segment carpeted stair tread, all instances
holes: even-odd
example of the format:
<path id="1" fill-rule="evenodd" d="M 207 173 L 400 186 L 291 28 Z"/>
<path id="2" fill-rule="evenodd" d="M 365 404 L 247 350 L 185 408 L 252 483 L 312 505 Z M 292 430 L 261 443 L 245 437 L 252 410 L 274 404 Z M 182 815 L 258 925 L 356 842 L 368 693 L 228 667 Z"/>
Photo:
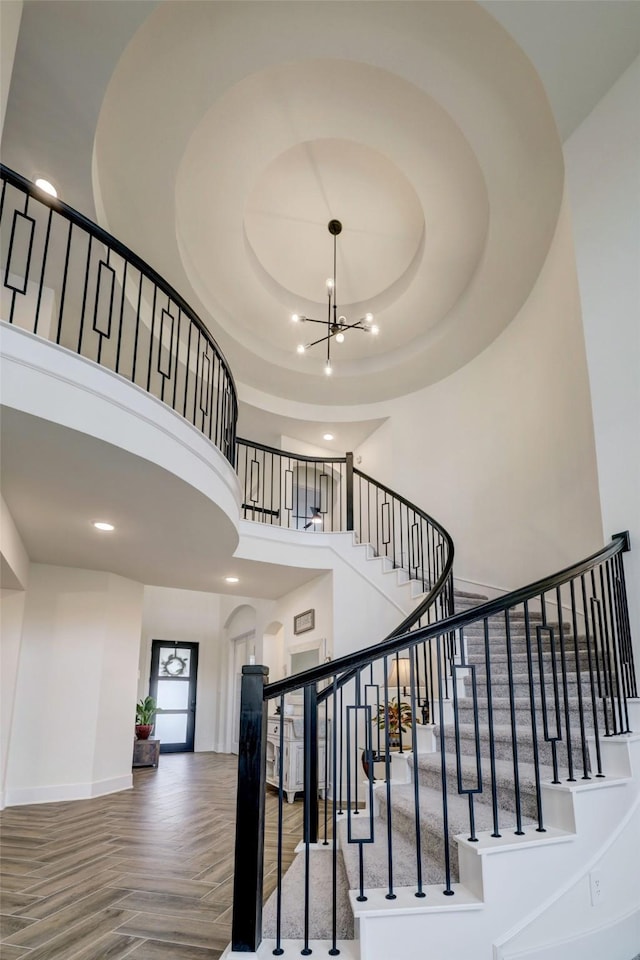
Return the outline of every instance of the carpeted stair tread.
<path id="1" fill-rule="evenodd" d="M 363 843 L 364 889 L 388 888 L 389 883 L 387 818 L 374 817 L 373 843 Z M 404 832 L 395 829 L 392 822 L 393 887 L 415 887 L 417 883 L 417 868 L 415 834 L 412 839 Z M 346 816 L 338 823 L 338 836 L 350 889 L 359 891 L 359 843 L 349 842 L 347 838 L 348 829 Z M 422 861 L 422 884 L 438 884 L 444 881 L 444 872 L 439 863 L 429 862 L 423 852 Z M 362 811 L 356 816 L 352 816 L 351 837 L 369 836 L 370 824 L 368 812 Z"/>
<path id="2" fill-rule="evenodd" d="M 533 738 L 529 718 L 516 717 L 517 744 L 519 760 L 533 762 Z M 512 757 L 512 725 L 494 723 L 493 729 L 496 754 L 499 758 L 508 759 Z M 471 723 L 459 723 L 460 752 L 475 757 L 475 725 Z M 581 768 L 584 762 L 582 743 L 580 737 L 580 724 L 571 728 L 571 743 L 574 769 Z M 538 754 L 541 762 L 549 766 L 551 762 L 551 745 L 540 735 L 538 739 Z M 455 752 L 455 731 L 453 725 L 445 727 L 445 741 L 447 753 Z M 566 739 L 558 743 L 559 755 L 566 767 Z M 434 727 L 438 745 L 440 744 L 440 736 L 439 727 Z M 591 732 L 587 727 L 584 732 L 588 736 Z M 589 751 L 587 746 L 587 762 L 589 759 Z"/>
<path id="3" fill-rule="evenodd" d="M 511 815 L 515 809 L 515 778 L 513 760 L 496 758 L 494 763 L 496 790 L 499 806 Z M 523 816 L 535 819 L 537 815 L 537 801 L 535 767 L 533 763 L 519 759 L 518 766 L 521 812 Z M 441 758 L 439 753 L 419 755 L 418 760 L 418 776 L 420 784 L 436 790 L 441 782 Z M 475 755 L 460 755 L 460 767 L 463 788 L 474 789 L 477 785 L 477 771 Z M 476 795 L 477 803 L 491 805 L 491 764 L 488 756 L 481 756 L 481 776 L 482 792 Z M 458 763 L 454 752 L 446 754 L 445 765 L 449 792 L 459 796 L 457 779 Z M 540 783 L 550 783 L 553 779 L 553 767 L 539 764 Z M 559 777 L 560 781 L 568 779 L 568 772 L 560 766 Z"/>
<path id="4" fill-rule="evenodd" d="M 332 848 L 325 850 L 312 850 L 310 854 L 310 886 L 309 935 L 311 939 L 332 939 L 332 920 L 331 909 L 326 906 L 332 902 L 333 867 Z M 281 939 L 302 939 L 304 935 L 304 893 L 305 851 L 298 853 L 282 880 L 282 904 Z M 353 916 L 348 895 L 349 886 L 342 857 L 337 853 L 337 907 L 336 911 L 337 939 L 352 940 L 354 936 Z M 271 939 L 276 937 L 277 890 L 274 890 L 263 907 L 263 937 Z"/>
<path id="5" fill-rule="evenodd" d="M 488 601 L 488 596 L 483 594 L 472 591 L 460 589 L 454 589 L 454 601 L 459 598 L 478 600 L 478 603 L 483 603 Z"/>
<path id="6" fill-rule="evenodd" d="M 442 792 L 420 784 L 419 792 L 421 852 L 430 872 L 440 874 L 440 880 L 428 882 L 444 882 L 444 820 Z M 394 838 L 402 835 L 411 842 L 414 850 L 413 857 L 415 861 L 415 796 L 413 784 L 395 784 L 392 789 L 392 826 Z M 448 833 L 450 837 L 460 834 L 468 836 L 470 831 L 468 798 L 449 790 L 447 796 Z M 474 799 L 475 825 L 477 833 L 493 831 L 493 816 L 491 806 Z M 500 808 L 499 813 L 499 824 L 501 833 L 515 832 L 516 822 L 515 813 Z M 453 843 L 450 848 L 453 880 L 458 880 L 457 847 Z M 386 819 L 386 793 L 383 789 L 380 793 L 380 819 Z M 523 816 L 523 825 L 534 825 L 533 819 Z"/>
<path id="7" fill-rule="evenodd" d="M 392 805 L 392 826 L 399 832 L 415 838 L 415 793 L 413 784 L 394 784 L 391 791 Z M 442 838 L 442 826 L 444 818 L 442 792 L 420 783 L 418 794 L 420 810 L 421 832 L 425 826 L 430 824 L 435 827 L 438 838 Z M 468 799 L 448 790 L 447 799 L 447 811 L 450 834 L 469 833 L 469 815 Z M 481 831 L 492 829 L 493 822 L 490 807 L 484 804 L 477 804 L 480 813 L 476 818 L 476 830 Z M 380 818 L 386 817 L 386 791 L 380 790 Z"/>
<path id="8" fill-rule="evenodd" d="M 495 723 L 505 724 L 509 722 L 511 709 L 509 698 L 492 696 L 492 712 Z M 579 697 L 570 696 L 566 699 L 572 729 L 579 730 Z M 470 722 L 469 718 L 473 716 L 473 698 L 460 698 L 458 702 L 458 711 L 460 719 L 464 722 Z M 513 698 L 516 714 L 530 715 L 530 702 L 527 696 Z M 487 722 L 488 710 L 486 702 L 481 698 L 478 704 L 478 715 L 481 726 Z M 540 696 L 541 691 L 537 690 L 535 700 L 537 723 L 540 728 L 542 722 L 542 716 Z M 591 700 L 583 694 L 583 702 L 585 703 L 586 719 L 591 721 Z M 552 717 L 553 709 L 552 703 L 550 700 L 547 705 L 548 716 Z M 561 719 L 564 727 L 565 706 L 563 701 L 561 707 Z M 603 724 L 599 715 L 598 723 Z"/>

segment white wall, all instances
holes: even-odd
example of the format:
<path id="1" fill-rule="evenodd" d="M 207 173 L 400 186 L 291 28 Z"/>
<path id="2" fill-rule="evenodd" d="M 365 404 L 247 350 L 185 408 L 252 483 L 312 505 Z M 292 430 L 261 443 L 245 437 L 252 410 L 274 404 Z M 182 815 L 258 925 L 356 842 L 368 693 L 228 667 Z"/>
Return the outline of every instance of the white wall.
<path id="1" fill-rule="evenodd" d="M 32 564 L 26 596 L 14 714 L 9 751 L 6 787 L 6 804 L 43 802 L 90 797 L 130 786 L 134 714 L 142 605 L 142 586 L 109 573 Z"/>
<path id="2" fill-rule="evenodd" d="M 187 643 L 198 643 L 198 676 L 196 696 L 196 720 L 194 750 L 199 751 L 220 750 L 220 719 L 219 714 L 220 680 L 223 658 L 220 619 L 220 598 L 217 594 L 146 586 L 144 592 L 138 697 L 146 696 L 149 688 L 151 641 L 157 639 Z"/>
<path id="3" fill-rule="evenodd" d="M 317 646 L 320 651 L 318 662 L 322 662 L 325 656 L 333 656 L 334 632 L 333 573 L 327 572 L 280 598 L 275 605 L 275 617 L 283 626 L 283 645 L 282 649 L 283 659 L 280 669 L 280 677 L 286 668 L 287 675 L 291 675 L 290 658 L 291 652 L 302 647 Z M 315 625 L 313 629 L 297 635 L 294 632 L 294 616 L 309 610 L 314 610 Z M 275 676 L 270 676 L 270 681 L 276 680 Z"/>
<path id="4" fill-rule="evenodd" d="M 456 576 L 503 589 L 515 588 L 580 559 L 602 545 L 602 538 L 591 408 L 568 212 L 565 200 L 548 257 L 530 297 L 514 321 L 481 355 L 455 374 L 429 388 L 388 404 L 390 419 L 354 453 L 362 457 L 361 469 L 391 486 L 441 521 L 453 536 L 456 547 Z"/>
<path id="5" fill-rule="evenodd" d="M 0 138 L 3 130 L 7 101 L 10 85 L 23 5 L 22 0 L 3 0 L 0 4 Z"/>
<path id="6" fill-rule="evenodd" d="M 0 810 L 5 806 L 5 789 L 8 753 L 12 729 L 16 686 L 22 636 L 25 596 L 29 573 L 29 557 L 4 499 L 0 497 L 0 560 L 1 568 L 0 613 Z"/>
<path id="7" fill-rule="evenodd" d="M 3 589 L 25 589 L 27 585 L 29 572 L 29 558 L 19 533 L 4 498 L 0 497 L 0 550 L 2 578 L 1 585 Z"/>
<path id="8" fill-rule="evenodd" d="M 632 552 L 625 557 L 636 661 L 640 663 L 640 116 L 637 105 L 640 94 L 640 61 L 638 57 L 565 144 L 565 156 L 592 397 L 603 526 L 606 539 L 616 532 L 630 530 Z"/>
<path id="9" fill-rule="evenodd" d="M 25 599 L 25 592 L 21 590 L 1 590 L 0 595 L 0 766 L 0 810 L 5 807 L 5 797 L 7 762 L 13 722 L 15 695 L 21 644 Z"/>

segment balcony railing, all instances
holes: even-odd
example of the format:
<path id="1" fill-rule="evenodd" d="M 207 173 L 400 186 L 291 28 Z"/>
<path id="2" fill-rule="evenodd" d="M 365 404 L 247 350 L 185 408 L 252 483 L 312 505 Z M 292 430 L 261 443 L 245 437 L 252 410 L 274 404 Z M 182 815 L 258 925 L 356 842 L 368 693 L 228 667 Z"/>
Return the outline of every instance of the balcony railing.
<path id="1" fill-rule="evenodd" d="M 1 260 L 0 319 L 50 340 L 117 373 L 165 403 L 199 429 L 234 464 L 237 397 L 234 381 L 226 360 L 208 329 L 182 297 L 156 272 L 125 245 L 66 204 L 42 192 L 29 181 L 0 164 L 1 181 L 0 210 Z"/>

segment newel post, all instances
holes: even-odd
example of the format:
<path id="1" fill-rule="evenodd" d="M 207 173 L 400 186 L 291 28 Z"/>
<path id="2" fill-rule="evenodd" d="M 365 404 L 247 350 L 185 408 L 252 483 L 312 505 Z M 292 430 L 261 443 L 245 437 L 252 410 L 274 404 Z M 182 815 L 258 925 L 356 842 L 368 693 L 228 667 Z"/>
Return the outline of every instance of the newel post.
<path id="1" fill-rule="evenodd" d="M 346 529 L 351 532 L 354 528 L 354 486 L 353 481 L 354 477 L 353 470 L 353 452 L 346 452 Z"/>
<path id="2" fill-rule="evenodd" d="M 235 860 L 232 930 L 232 950 L 243 953 L 256 953 L 262 938 L 263 864 L 265 792 L 267 704 L 262 696 L 269 669 L 261 665 L 247 665 L 242 668 L 236 821 Z"/>
<path id="3" fill-rule="evenodd" d="M 318 710 L 317 688 L 315 684 L 309 684 L 304 689 L 304 817 L 303 836 L 305 843 L 317 843 L 318 839 Z"/>

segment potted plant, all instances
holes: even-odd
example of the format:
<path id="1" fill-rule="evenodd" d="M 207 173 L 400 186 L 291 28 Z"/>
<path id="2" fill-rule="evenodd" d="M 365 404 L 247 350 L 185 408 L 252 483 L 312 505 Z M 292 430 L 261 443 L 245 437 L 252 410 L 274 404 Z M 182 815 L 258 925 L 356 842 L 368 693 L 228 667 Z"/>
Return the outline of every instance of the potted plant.
<path id="1" fill-rule="evenodd" d="M 143 699 L 139 700 L 136 705 L 136 723 L 135 728 L 137 740 L 148 739 L 152 731 L 154 723 L 154 719 L 157 712 L 156 700 L 149 695 Z"/>
<path id="2" fill-rule="evenodd" d="M 378 709 L 377 723 L 380 730 L 388 728 L 389 738 L 389 747 L 398 747 L 400 743 L 400 737 L 401 733 L 407 733 L 411 728 L 413 717 L 410 705 L 403 701 L 398 701 L 396 697 L 392 697 L 390 701 L 386 704 L 381 704 Z"/>

